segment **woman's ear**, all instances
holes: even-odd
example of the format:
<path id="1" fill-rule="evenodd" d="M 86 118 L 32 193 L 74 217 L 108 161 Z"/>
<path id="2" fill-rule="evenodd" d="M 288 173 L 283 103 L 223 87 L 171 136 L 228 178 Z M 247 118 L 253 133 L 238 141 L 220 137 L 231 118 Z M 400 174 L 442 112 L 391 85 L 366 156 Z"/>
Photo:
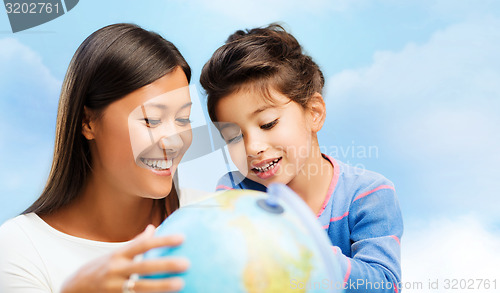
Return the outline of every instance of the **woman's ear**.
<path id="1" fill-rule="evenodd" d="M 84 111 L 82 121 L 82 133 L 85 137 L 88 140 L 92 140 L 95 138 L 93 118 L 93 114 L 91 110 L 84 106 Z"/>
<path id="2" fill-rule="evenodd" d="M 311 130 L 316 133 L 321 129 L 324 123 L 326 116 L 326 107 L 323 98 L 321 94 L 316 92 L 311 97 L 308 102 L 307 108 L 310 116 Z"/>

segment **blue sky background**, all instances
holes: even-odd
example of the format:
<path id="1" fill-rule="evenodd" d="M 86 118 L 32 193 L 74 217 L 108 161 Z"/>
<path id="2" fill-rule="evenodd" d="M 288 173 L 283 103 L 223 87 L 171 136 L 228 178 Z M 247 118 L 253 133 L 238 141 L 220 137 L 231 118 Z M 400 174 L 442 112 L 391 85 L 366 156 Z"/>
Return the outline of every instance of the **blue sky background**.
<path id="1" fill-rule="evenodd" d="M 345 162 L 382 173 L 395 183 L 405 222 L 405 233 L 402 240 L 404 281 L 426 283 L 429 279 L 498 277 L 500 258 L 500 203 L 497 185 L 500 181 L 500 65 L 500 0 L 411 0 L 405 1 L 389 0 L 227 1 L 217 0 L 113 1 L 82 1 L 70 12 L 50 22 L 26 31 L 12 34 L 5 10 L 0 10 L 0 223 L 22 211 L 37 197 L 43 187 L 49 171 L 52 153 L 58 96 L 67 66 L 77 47 L 92 32 L 106 25 L 118 22 L 132 22 L 159 33 L 177 45 L 193 69 L 193 84 L 197 86 L 201 68 L 213 52 L 234 30 L 281 22 L 294 35 L 323 70 L 327 83 L 324 94 L 328 110 L 328 118 L 319 136 L 320 143 L 328 153 Z M 210 191 L 225 170 L 221 153 L 217 152 L 181 166 L 182 187 Z M 204 96 L 200 93 L 201 103 L 193 118 L 203 125 L 204 118 L 201 112 Z"/>

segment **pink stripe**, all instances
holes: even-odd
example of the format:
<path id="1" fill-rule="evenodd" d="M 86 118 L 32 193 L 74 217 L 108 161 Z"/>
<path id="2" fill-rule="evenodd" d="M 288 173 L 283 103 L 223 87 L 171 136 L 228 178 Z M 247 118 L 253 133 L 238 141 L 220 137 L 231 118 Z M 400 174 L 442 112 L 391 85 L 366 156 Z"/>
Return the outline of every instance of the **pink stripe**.
<path id="1" fill-rule="evenodd" d="M 317 215 L 319 218 L 324 211 L 334 191 L 338 181 L 340 172 L 339 167 L 336 161 L 331 157 L 327 155 L 323 154 L 322 155 L 332 163 L 333 167 L 333 175 L 329 188 L 328 187 L 327 195 L 320 210 Z"/>
<path id="2" fill-rule="evenodd" d="M 349 258 L 345 258 L 348 260 L 348 266 L 347 271 L 344 278 L 344 285 L 346 285 L 350 275 L 351 269 L 351 262 Z"/>
<path id="3" fill-rule="evenodd" d="M 331 223 L 332 222 L 340 220 L 349 215 L 349 211 L 348 211 L 341 216 L 331 218 L 329 222 Z M 323 226 L 323 230 L 324 229 L 330 228 L 329 227 L 330 224 L 329 224 Z"/>
<path id="4" fill-rule="evenodd" d="M 398 237 L 394 235 L 390 235 L 391 238 L 395 239 L 398 243 L 399 245 L 400 243 L 400 241 Z"/>
<path id="5" fill-rule="evenodd" d="M 348 211 L 341 216 L 331 218 L 330 221 L 331 222 L 337 221 L 342 219 L 348 215 L 349 213 L 349 211 Z"/>
<path id="6" fill-rule="evenodd" d="M 220 190 L 222 189 L 227 190 L 231 190 L 234 189 L 224 185 L 218 185 L 216 188 L 216 190 Z"/>
<path id="7" fill-rule="evenodd" d="M 382 189 L 390 189 L 395 190 L 393 186 L 387 185 L 382 185 L 374 189 L 363 193 L 357 196 L 353 201 L 353 202 L 357 200 L 375 192 Z"/>
<path id="8" fill-rule="evenodd" d="M 396 293 L 398 293 L 398 288 L 395 283 L 393 283 L 394 287 Z"/>
<path id="9" fill-rule="evenodd" d="M 331 246 L 332 249 L 335 254 L 339 253 L 337 251 L 337 250 L 335 246 Z"/>

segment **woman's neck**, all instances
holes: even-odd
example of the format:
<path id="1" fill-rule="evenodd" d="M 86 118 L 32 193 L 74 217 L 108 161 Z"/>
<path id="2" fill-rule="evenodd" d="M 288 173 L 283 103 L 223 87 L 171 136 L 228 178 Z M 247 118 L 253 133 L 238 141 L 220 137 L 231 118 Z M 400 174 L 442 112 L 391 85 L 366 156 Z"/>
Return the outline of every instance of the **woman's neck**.
<path id="1" fill-rule="evenodd" d="M 153 206 L 154 200 L 145 198 L 115 189 L 99 180 L 97 176 L 91 176 L 87 182 L 81 193 L 72 203 L 52 214 L 48 215 L 41 215 L 42 219 L 57 230 L 74 236 L 98 241 L 111 242 L 122 242 L 130 240 L 143 231 L 149 223 L 158 226 L 161 222 L 159 211 L 153 211 Z"/>

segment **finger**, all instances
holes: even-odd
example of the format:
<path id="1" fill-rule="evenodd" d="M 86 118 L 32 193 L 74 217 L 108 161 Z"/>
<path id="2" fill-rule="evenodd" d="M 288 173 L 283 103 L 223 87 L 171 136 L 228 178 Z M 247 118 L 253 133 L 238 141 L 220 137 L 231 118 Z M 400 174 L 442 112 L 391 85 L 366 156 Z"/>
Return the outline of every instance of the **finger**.
<path id="1" fill-rule="evenodd" d="M 149 224 L 143 232 L 135 237 L 134 240 L 137 239 L 145 239 L 150 238 L 154 236 L 154 233 L 156 229 L 154 225 L 150 224 Z"/>
<path id="2" fill-rule="evenodd" d="M 184 258 L 172 258 L 167 258 L 152 260 L 146 260 L 132 263 L 127 270 L 128 275 L 135 274 L 145 275 L 159 273 L 180 273 L 185 271 L 189 268 L 190 264 L 188 260 Z"/>
<path id="3" fill-rule="evenodd" d="M 144 231 L 131 240 L 131 244 L 125 246 L 117 251 L 117 254 L 125 254 L 125 252 L 131 248 L 134 244 L 135 243 L 139 241 L 143 241 L 154 236 L 155 227 L 151 224 L 149 224 Z"/>
<path id="4" fill-rule="evenodd" d="M 173 278 L 158 279 L 154 280 L 150 280 L 142 279 L 135 282 L 134 291 L 137 292 L 175 292 L 179 291 L 183 289 L 185 284 L 183 279 L 179 277 L 171 277 Z"/>
<path id="5" fill-rule="evenodd" d="M 168 246 L 169 247 L 177 246 L 183 243 L 184 237 L 181 235 L 171 235 L 169 236 L 156 237 L 146 238 L 142 238 L 144 239 L 139 238 L 126 246 L 122 252 L 123 255 L 129 258 L 132 258 L 139 254 L 144 253 L 149 250 L 155 248 Z"/>

